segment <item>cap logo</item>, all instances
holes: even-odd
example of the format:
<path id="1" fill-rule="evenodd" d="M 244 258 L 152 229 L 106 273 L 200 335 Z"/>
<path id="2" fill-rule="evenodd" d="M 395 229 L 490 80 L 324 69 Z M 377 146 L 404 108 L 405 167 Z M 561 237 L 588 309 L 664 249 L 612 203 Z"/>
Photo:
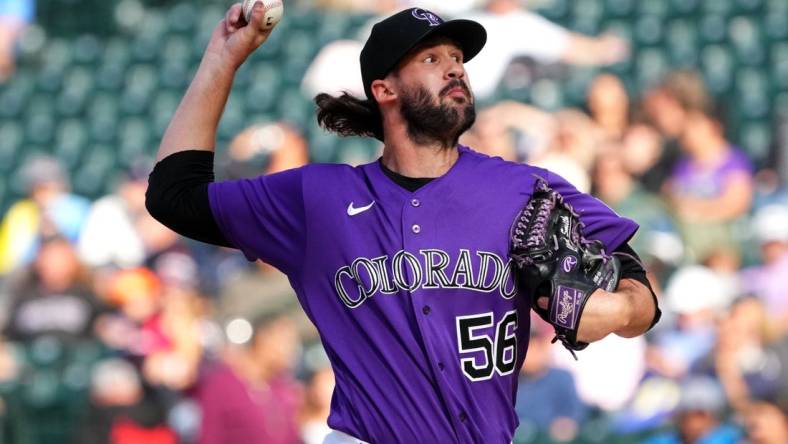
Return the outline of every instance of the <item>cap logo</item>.
<path id="1" fill-rule="evenodd" d="M 419 8 L 412 9 L 412 16 L 420 20 L 424 20 L 429 22 L 429 26 L 438 26 L 444 22 L 441 18 L 433 13 Z"/>

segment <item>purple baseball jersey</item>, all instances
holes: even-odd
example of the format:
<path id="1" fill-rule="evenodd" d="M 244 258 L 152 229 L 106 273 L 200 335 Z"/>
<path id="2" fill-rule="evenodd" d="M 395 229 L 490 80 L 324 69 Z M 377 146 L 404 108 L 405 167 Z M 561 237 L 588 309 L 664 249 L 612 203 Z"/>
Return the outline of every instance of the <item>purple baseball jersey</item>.
<path id="1" fill-rule="evenodd" d="M 262 259 L 287 274 L 301 305 L 318 330 L 337 377 L 328 426 L 372 443 L 460 442 L 465 443 L 510 443 L 518 423 L 514 408 L 518 372 L 524 360 L 529 338 L 529 300 L 517 294 L 508 257 L 510 224 L 532 195 L 536 174 L 546 179 L 581 214 L 587 238 L 600 239 L 612 250 L 628 240 L 638 228 L 634 222 L 618 216 L 598 200 L 580 192 L 562 178 L 543 169 L 489 157 L 460 146 L 458 162 L 445 174 L 412 193 L 388 179 L 378 162 L 358 166 L 317 164 L 254 179 L 215 183 L 209 187 L 211 207 L 221 231 L 251 260 Z"/>

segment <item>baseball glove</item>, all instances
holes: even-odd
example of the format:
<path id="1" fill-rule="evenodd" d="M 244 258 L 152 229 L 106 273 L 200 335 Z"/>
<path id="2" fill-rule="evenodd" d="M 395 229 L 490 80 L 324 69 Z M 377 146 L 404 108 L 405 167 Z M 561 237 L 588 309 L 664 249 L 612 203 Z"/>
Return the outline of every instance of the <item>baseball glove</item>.
<path id="1" fill-rule="evenodd" d="M 594 291 L 599 288 L 613 292 L 617 287 L 620 275 L 620 262 L 615 256 L 607 254 L 601 241 L 585 239 L 582 232 L 584 226 L 578 215 L 560 194 L 550 188 L 544 179 L 538 178 L 531 198 L 526 206 L 518 215 L 511 229 L 511 257 L 515 266 L 518 287 L 531 297 L 531 305 L 536 312 L 556 329 L 553 342 L 560 341 L 572 354 L 587 347 L 588 343 L 577 341 L 577 334 L 581 317 L 587 301 Z M 536 303 L 539 297 L 547 297 L 549 302 L 546 311 Z"/>

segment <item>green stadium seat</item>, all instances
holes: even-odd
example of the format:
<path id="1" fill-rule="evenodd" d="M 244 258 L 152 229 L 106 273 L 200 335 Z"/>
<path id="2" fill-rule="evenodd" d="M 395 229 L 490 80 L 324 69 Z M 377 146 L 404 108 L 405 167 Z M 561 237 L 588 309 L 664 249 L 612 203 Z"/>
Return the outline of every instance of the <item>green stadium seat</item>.
<path id="1" fill-rule="evenodd" d="M 119 125 L 117 155 L 117 162 L 123 166 L 129 166 L 139 159 L 147 155 L 150 147 L 153 142 L 151 132 L 151 127 L 149 121 L 144 118 L 135 116 L 124 119 Z"/>
<path id="2" fill-rule="evenodd" d="M 731 19 L 729 27 L 729 40 L 731 41 L 737 60 L 741 63 L 749 65 L 759 65 L 765 62 L 766 56 L 763 40 L 760 34 L 760 27 L 758 22 L 752 18 L 744 16 L 738 16 Z"/>
<path id="3" fill-rule="evenodd" d="M 312 101 L 304 96 L 298 88 L 287 88 L 277 101 L 275 110 L 277 116 L 286 121 L 299 127 L 306 124 L 312 117 L 314 108 Z"/>
<path id="4" fill-rule="evenodd" d="M 244 96 L 245 104 L 245 108 L 249 111 L 259 113 L 263 113 L 271 111 L 282 90 L 283 84 L 283 75 L 277 66 L 270 63 L 262 62 L 250 66 L 248 73 L 250 77 L 249 86 Z"/>
<path id="5" fill-rule="evenodd" d="M 780 91 L 788 91 L 788 42 L 782 42 L 774 45 L 771 50 L 771 76 L 773 88 Z"/>
<path id="6" fill-rule="evenodd" d="M 190 63 L 192 59 L 192 49 L 189 37 L 182 35 L 168 35 L 160 44 L 159 63 L 167 63 L 176 62 L 184 64 Z"/>
<path id="7" fill-rule="evenodd" d="M 638 15 L 641 16 L 647 15 L 660 17 L 664 18 L 668 16 L 670 9 L 670 4 L 663 0 L 640 0 L 638 3 Z"/>
<path id="8" fill-rule="evenodd" d="M 671 20 L 668 24 L 665 38 L 670 59 L 672 66 L 677 66 L 681 67 L 688 66 L 696 66 L 698 59 L 698 51 L 699 47 L 692 19 L 680 18 Z"/>
<path id="9" fill-rule="evenodd" d="M 764 34 L 767 39 L 773 42 L 776 42 L 788 40 L 788 10 L 783 13 L 777 14 L 771 14 L 765 15 L 762 19 L 762 25 Z"/>
<path id="10" fill-rule="evenodd" d="M 73 116 L 81 114 L 84 110 L 86 102 L 95 85 L 94 82 L 93 71 L 83 66 L 76 65 L 69 69 L 65 76 L 64 86 L 58 95 L 56 103 L 56 108 L 58 113 L 63 116 Z"/>
<path id="11" fill-rule="evenodd" d="M 736 96 L 737 110 L 743 117 L 751 119 L 766 117 L 769 111 L 770 106 L 769 99 L 769 87 L 765 72 L 757 68 L 742 68 L 736 75 Z"/>
<path id="12" fill-rule="evenodd" d="M 82 119 L 73 118 L 61 121 L 56 131 L 53 153 L 69 170 L 73 170 L 80 162 L 83 148 L 87 145 L 89 137 L 88 130 Z"/>
<path id="13" fill-rule="evenodd" d="M 4 177 L 15 164 L 23 147 L 24 137 L 24 129 L 21 123 L 17 120 L 10 120 L 0 120 L 0 175 L 1 173 Z"/>
<path id="14" fill-rule="evenodd" d="M 694 14 L 698 11 L 701 0 L 669 0 L 669 9 L 673 15 L 678 16 L 684 16 Z"/>
<path id="15" fill-rule="evenodd" d="M 73 45 L 74 57 L 74 61 L 79 64 L 92 65 L 98 62 L 102 54 L 102 45 L 100 40 L 95 35 L 89 34 L 84 34 L 75 39 Z"/>
<path id="16" fill-rule="evenodd" d="M 185 1 L 175 4 L 167 13 L 167 27 L 169 31 L 184 34 L 189 34 L 193 32 L 199 19 L 199 14 L 197 10 L 197 6 L 192 2 Z"/>
<path id="17" fill-rule="evenodd" d="M 219 138 L 229 141 L 233 138 L 251 122 L 247 122 L 246 118 L 246 114 L 244 110 L 244 104 L 241 96 L 242 92 L 238 91 L 234 91 L 231 95 L 226 105 L 218 130 L 218 134 Z"/>
<path id="18" fill-rule="evenodd" d="M 155 92 L 158 85 L 158 73 L 155 67 L 149 64 L 139 64 L 132 67 L 128 72 L 124 89 L 121 98 L 121 110 L 127 114 L 140 114 L 146 112 L 150 101 Z"/>
<path id="19" fill-rule="evenodd" d="M 153 101 L 149 115 L 151 119 L 149 123 L 152 127 L 152 136 L 159 139 L 163 134 L 181 99 L 181 91 L 164 90 L 157 93 Z M 156 143 L 148 149 L 155 149 Z"/>
<path id="20" fill-rule="evenodd" d="M 725 16 L 718 14 L 707 14 L 700 18 L 699 30 L 701 39 L 704 43 L 723 43 L 727 34 L 727 22 Z"/>
<path id="21" fill-rule="evenodd" d="M 11 118 L 18 117 L 24 109 L 34 87 L 31 73 L 24 69 L 20 69 L 17 75 L 3 87 L 0 87 L 0 117 Z"/>
<path id="22" fill-rule="evenodd" d="M 83 161 L 72 176 L 72 187 L 76 193 L 94 199 L 99 197 L 108 190 L 105 189 L 109 184 L 108 178 L 110 177 L 115 164 L 115 157 L 114 153 L 116 149 L 114 146 L 100 144 L 88 147 Z"/>
<path id="23" fill-rule="evenodd" d="M 606 0 L 604 5 L 605 13 L 606 17 L 628 17 L 634 12 L 636 0 Z"/>
<path id="24" fill-rule="evenodd" d="M 772 133 L 768 123 L 761 121 L 751 121 L 742 125 L 739 132 L 738 140 L 741 147 L 751 158 L 756 165 L 765 165 L 769 157 L 769 152 L 772 142 Z"/>
<path id="25" fill-rule="evenodd" d="M 90 138 L 92 142 L 109 143 L 114 143 L 117 126 L 117 121 L 119 117 L 119 98 L 113 93 L 102 92 L 94 96 L 87 110 L 87 120 L 89 127 Z"/>
<path id="26" fill-rule="evenodd" d="M 728 15 L 732 13 L 734 9 L 734 2 L 731 0 L 722 1 L 718 0 L 702 0 L 702 7 L 704 14 L 716 14 L 724 16 Z"/>
<path id="27" fill-rule="evenodd" d="M 55 126 L 55 118 L 52 112 L 52 108 L 51 104 L 53 100 L 52 96 L 43 94 L 36 94 L 28 107 L 24 120 L 26 128 L 25 131 L 25 139 L 27 143 L 42 145 L 48 145 L 52 142 Z"/>
<path id="28" fill-rule="evenodd" d="M 663 39 L 663 35 L 664 31 L 663 26 L 663 18 L 655 15 L 643 15 L 638 18 L 634 26 L 634 35 L 637 46 L 652 46 L 660 43 Z"/>
<path id="29" fill-rule="evenodd" d="M 669 69 L 669 64 L 666 56 L 661 48 L 644 48 L 635 55 L 635 62 L 634 79 L 637 90 L 643 90 L 655 84 L 666 74 Z"/>
<path id="30" fill-rule="evenodd" d="M 762 11 L 764 7 L 764 0 L 735 0 L 734 5 L 735 11 L 739 13 L 757 13 Z"/>
<path id="31" fill-rule="evenodd" d="M 733 80 L 734 59 L 730 52 L 725 46 L 719 45 L 711 45 L 701 50 L 701 68 L 708 87 L 713 94 L 720 95 L 727 93 L 731 88 Z"/>
<path id="32" fill-rule="evenodd" d="M 350 15 L 344 12 L 326 12 L 320 20 L 315 39 L 320 45 L 324 45 L 335 40 L 345 38 L 352 23 L 351 20 Z"/>

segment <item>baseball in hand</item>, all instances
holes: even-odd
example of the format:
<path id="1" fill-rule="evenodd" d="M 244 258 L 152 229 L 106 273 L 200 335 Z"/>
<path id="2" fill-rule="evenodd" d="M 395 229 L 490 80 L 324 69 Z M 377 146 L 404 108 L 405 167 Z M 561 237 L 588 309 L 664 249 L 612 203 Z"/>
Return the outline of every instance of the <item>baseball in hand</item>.
<path id="1" fill-rule="evenodd" d="M 261 27 L 262 30 L 268 30 L 273 28 L 281 20 L 283 13 L 283 5 L 282 0 L 244 0 L 242 6 L 244 16 L 247 23 L 251 22 L 253 6 L 257 3 L 262 3 L 265 11 Z"/>

